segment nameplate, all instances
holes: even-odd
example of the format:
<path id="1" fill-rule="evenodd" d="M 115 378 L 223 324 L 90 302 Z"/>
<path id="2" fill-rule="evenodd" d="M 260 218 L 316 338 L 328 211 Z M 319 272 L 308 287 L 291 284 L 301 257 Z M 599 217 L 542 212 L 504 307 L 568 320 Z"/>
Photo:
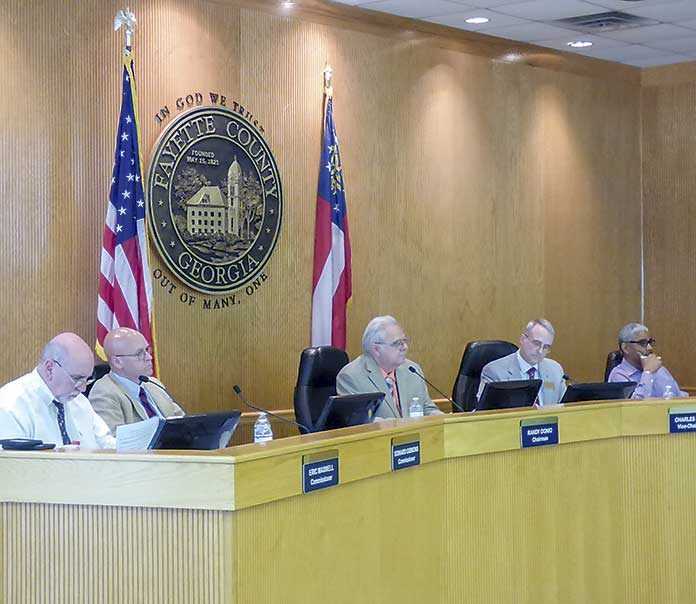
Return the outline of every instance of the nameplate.
<path id="1" fill-rule="evenodd" d="M 520 424 L 521 438 L 521 447 L 524 448 L 551 445 L 555 445 L 559 443 L 558 417 L 545 417 L 535 419 L 521 420 Z"/>
<path id="2" fill-rule="evenodd" d="M 393 438 L 391 442 L 391 465 L 392 471 L 396 471 L 402 469 L 420 465 L 420 441 L 419 434 L 409 434 Z"/>
<path id="3" fill-rule="evenodd" d="M 334 486 L 339 485 L 339 459 L 337 450 L 331 450 L 318 453 L 305 455 L 302 460 L 302 477 L 303 493 L 307 493 Z"/>
<path id="4" fill-rule="evenodd" d="M 690 406 L 673 407 L 669 409 L 669 433 L 677 433 L 696 432 L 696 407 Z"/>

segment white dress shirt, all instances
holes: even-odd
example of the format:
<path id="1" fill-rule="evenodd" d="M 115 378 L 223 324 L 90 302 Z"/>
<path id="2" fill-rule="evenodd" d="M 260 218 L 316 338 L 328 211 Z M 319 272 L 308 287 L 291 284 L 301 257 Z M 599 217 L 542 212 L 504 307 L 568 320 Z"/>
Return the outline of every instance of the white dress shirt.
<path id="1" fill-rule="evenodd" d="M 54 396 L 35 368 L 31 373 L 24 375 L 0 388 L 0 439 L 9 438 L 27 438 L 38 439 L 61 446 L 63 442 L 57 418 L 57 407 L 53 404 Z M 94 411 L 86 397 L 81 394 L 64 404 L 66 427 L 71 441 L 79 441 L 81 448 L 87 449 L 108 448 L 115 448 L 115 440 L 106 424 Z"/>

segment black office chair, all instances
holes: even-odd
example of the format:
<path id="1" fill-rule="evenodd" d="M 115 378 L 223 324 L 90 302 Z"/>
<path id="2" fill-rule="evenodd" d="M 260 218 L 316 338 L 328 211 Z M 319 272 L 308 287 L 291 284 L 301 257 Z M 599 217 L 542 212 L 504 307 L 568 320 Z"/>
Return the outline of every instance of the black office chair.
<path id="1" fill-rule="evenodd" d="M 342 350 L 329 346 L 307 348 L 301 354 L 297 382 L 294 393 L 294 406 L 296 421 L 308 427 L 310 432 L 316 431 L 315 425 L 329 397 L 336 394 L 336 378 L 339 372 L 349 361 L 348 355 Z M 305 432 L 300 428 L 301 433 Z"/>
<path id="2" fill-rule="evenodd" d="M 621 351 L 616 350 L 609 353 L 607 357 L 604 379 L 605 382 L 608 382 L 611 371 L 622 362 L 623 356 Z"/>
<path id="3" fill-rule="evenodd" d="M 91 378 L 92 382 L 89 383 L 85 390 L 84 395 L 88 396 L 93 386 L 95 381 L 99 379 L 105 375 L 110 372 L 110 367 L 108 363 L 104 362 L 97 362 L 94 367 Z"/>
<path id="4" fill-rule="evenodd" d="M 492 341 L 474 341 L 468 343 L 463 354 L 458 374 L 455 380 L 452 397 L 465 411 L 472 411 L 476 407 L 481 371 L 487 363 L 517 351 L 517 346 L 507 341 L 494 340 Z M 453 407 L 453 413 L 459 410 Z"/>

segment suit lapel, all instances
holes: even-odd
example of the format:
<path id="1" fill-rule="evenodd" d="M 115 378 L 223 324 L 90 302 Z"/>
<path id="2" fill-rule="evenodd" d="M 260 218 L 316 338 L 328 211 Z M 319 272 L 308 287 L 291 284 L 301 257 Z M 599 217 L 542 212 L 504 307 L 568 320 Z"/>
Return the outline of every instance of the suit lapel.
<path id="1" fill-rule="evenodd" d="M 126 395 L 133 409 L 135 415 L 142 420 L 149 419 L 139 399 L 135 400 L 125 389 L 121 387 L 119 383 L 109 374 L 109 378 L 110 378 L 115 388 L 119 391 Z"/>
<path id="2" fill-rule="evenodd" d="M 376 391 L 385 393 L 385 397 L 384 401 L 391 410 L 394 416 L 395 417 L 399 417 L 395 401 L 380 369 L 372 358 L 366 355 L 365 356 L 365 365 L 368 378 L 374 386 Z"/>

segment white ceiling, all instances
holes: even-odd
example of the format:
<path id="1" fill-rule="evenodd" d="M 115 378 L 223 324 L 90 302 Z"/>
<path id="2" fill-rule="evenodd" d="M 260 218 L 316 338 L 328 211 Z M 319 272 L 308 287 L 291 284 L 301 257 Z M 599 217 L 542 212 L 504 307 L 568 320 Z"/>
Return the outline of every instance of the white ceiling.
<path id="1" fill-rule="evenodd" d="M 696 60 L 696 0 L 332 0 L 340 3 L 440 24 L 508 39 L 527 42 L 542 46 L 640 67 L 663 65 Z M 578 33 L 546 22 L 555 19 L 607 12 L 619 11 L 650 19 L 658 23 L 592 35 Z M 567 42 L 585 40 L 593 42 L 591 47 L 580 49 L 568 47 Z M 488 17 L 490 21 L 482 25 L 469 25 L 464 20 L 478 16 Z"/>

